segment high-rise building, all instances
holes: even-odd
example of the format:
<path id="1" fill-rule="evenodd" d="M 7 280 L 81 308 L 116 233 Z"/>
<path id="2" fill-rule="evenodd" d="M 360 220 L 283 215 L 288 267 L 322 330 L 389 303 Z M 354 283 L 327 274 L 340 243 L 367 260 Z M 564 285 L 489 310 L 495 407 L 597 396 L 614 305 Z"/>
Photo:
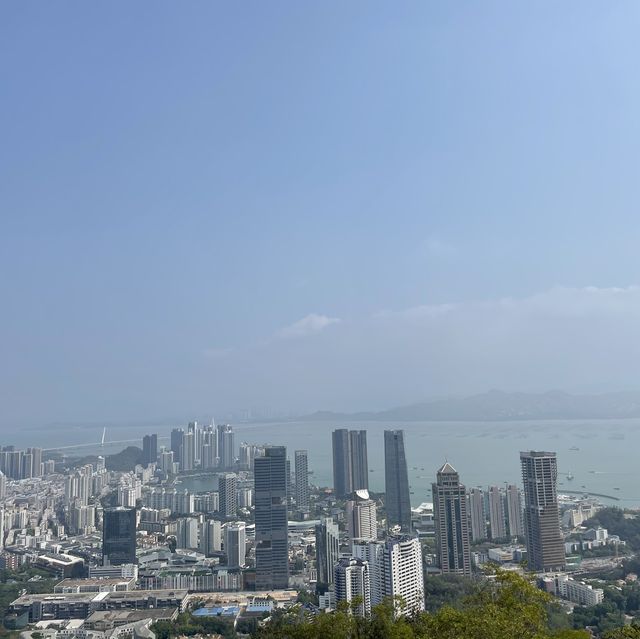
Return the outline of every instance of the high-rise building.
<path id="1" fill-rule="evenodd" d="M 103 565 L 119 565 L 131 563 L 136 563 L 136 512 L 135 508 L 116 507 L 104 509 L 103 514 L 103 536 L 102 553 Z"/>
<path id="2" fill-rule="evenodd" d="M 195 446 L 194 431 L 190 432 L 184 432 L 182 435 L 182 440 L 180 448 L 180 462 L 181 470 L 186 471 L 194 470 L 195 456 Z"/>
<path id="3" fill-rule="evenodd" d="M 336 496 L 340 498 L 346 498 L 352 491 L 352 479 L 349 431 L 345 429 L 335 429 L 332 434 L 333 470 L 333 483 Z"/>
<path id="4" fill-rule="evenodd" d="M 234 473 L 223 473 L 218 478 L 219 506 L 219 512 L 220 516 L 226 519 L 234 519 L 237 515 L 238 504 L 237 499 L 237 475 Z"/>
<path id="5" fill-rule="evenodd" d="M 407 466 L 405 452 L 403 430 L 385 430 L 384 434 L 385 454 L 385 501 L 388 527 L 399 526 L 403 532 L 411 531 L 411 508 Z"/>
<path id="6" fill-rule="evenodd" d="M 43 448 L 33 447 L 31 448 L 27 448 L 27 453 L 32 454 L 32 477 L 38 477 L 42 475 L 42 460 Z"/>
<path id="7" fill-rule="evenodd" d="M 183 428 L 175 428 L 171 431 L 170 442 L 170 448 L 174 454 L 174 460 L 178 461 L 181 459 L 181 455 L 182 439 L 184 432 Z"/>
<path id="8" fill-rule="evenodd" d="M 491 538 L 493 540 L 503 539 L 507 537 L 506 526 L 506 520 L 504 504 L 504 497 L 503 493 L 498 486 L 490 486 L 488 492 L 489 518 Z"/>
<path id="9" fill-rule="evenodd" d="M 295 450 L 295 498 L 297 510 L 305 513 L 309 513 L 309 500 L 310 498 L 308 476 L 308 459 L 306 450 Z"/>
<path id="10" fill-rule="evenodd" d="M 4 499 L 6 496 L 6 489 L 7 481 L 6 477 L 4 473 L 0 471 L 0 499 Z"/>
<path id="11" fill-rule="evenodd" d="M 220 466 L 224 469 L 228 470 L 233 468 L 235 463 L 235 454 L 234 433 L 231 426 L 227 424 L 220 424 L 217 426 L 218 440 L 218 451 Z"/>
<path id="12" fill-rule="evenodd" d="M 224 532 L 224 549 L 227 559 L 227 566 L 231 568 L 237 568 L 245 566 L 246 546 L 246 524 L 240 521 L 225 523 Z"/>
<path id="13" fill-rule="evenodd" d="M 222 545 L 222 525 L 220 521 L 211 519 L 204 522 L 200 527 L 200 537 L 199 548 L 206 556 L 210 556 L 215 553 L 221 551 Z"/>
<path id="14" fill-rule="evenodd" d="M 520 537 L 524 536 L 524 529 L 522 517 L 522 501 L 520 489 L 514 485 L 507 485 L 506 494 L 508 533 L 510 537 Z"/>
<path id="15" fill-rule="evenodd" d="M 351 470 L 351 487 L 352 491 L 368 489 L 368 475 L 367 434 L 367 430 L 353 430 L 349 432 L 350 442 Z"/>
<path id="16" fill-rule="evenodd" d="M 177 527 L 176 542 L 177 548 L 190 549 L 194 549 L 198 548 L 198 520 L 194 517 L 186 517 L 177 520 Z"/>
<path id="17" fill-rule="evenodd" d="M 385 589 L 384 582 L 384 554 L 385 542 L 381 541 L 370 541 L 357 539 L 352 542 L 352 555 L 368 563 L 369 569 L 370 588 L 371 596 L 371 605 L 375 606 L 383 601 Z"/>
<path id="18" fill-rule="evenodd" d="M 335 579 L 334 583 L 335 591 L 335 597 L 337 602 L 343 601 L 351 602 L 358 597 L 359 603 L 355 605 L 354 614 L 361 616 L 366 616 L 370 614 L 371 610 L 371 601 L 369 571 L 369 567 L 367 562 L 357 558 L 351 557 L 342 557 L 335 566 Z"/>
<path id="19" fill-rule="evenodd" d="M 320 522 L 315 527 L 316 548 L 317 580 L 318 584 L 329 584 L 333 583 L 334 575 L 334 568 L 339 556 L 339 529 L 337 524 L 330 518 L 322 518 Z"/>
<path id="20" fill-rule="evenodd" d="M 256 590 L 286 589 L 288 585 L 288 523 L 287 498 L 286 448 L 282 446 L 274 446 L 265 448 L 265 456 L 254 460 L 254 472 L 256 564 Z"/>
<path id="21" fill-rule="evenodd" d="M 481 541 L 487 539 L 487 530 L 484 494 L 482 490 L 477 488 L 469 489 L 468 496 L 468 501 L 471 529 L 471 537 L 472 541 Z"/>
<path id="22" fill-rule="evenodd" d="M 465 487 L 461 484 L 458 473 L 447 461 L 437 472 L 436 482 L 432 484 L 432 493 L 434 505 L 434 514 L 436 549 L 440 567 L 443 573 L 453 573 L 471 576 L 471 564 L 469 530 L 469 522 Z"/>
<path id="23" fill-rule="evenodd" d="M 143 464 L 147 465 L 156 462 L 158 457 L 157 434 L 152 434 L 143 436 Z"/>
<path id="24" fill-rule="evenodd" d="M 424 592 L 423 566 L 421 544 L 417 537 L 404 535 L 388 538 L 385 543 L 383 554 L 384 596 L 393 598 L 400 597 L 405 604 L 402 608 L 395 607 L 398 614 L 407 614 L 424 610 L 425 605 Z"/>
<path id="25" fill-rule="evenodd" d="M 555 571 L 564 569 L 565 563 L 564 541 L 561 533 L 557 493 L 557 464 L 556 453 L 552 452 L 529 451 L 520 453 L 525 503 L 524 516 L 524 524 L 528 564 L 530 569 L 537 572 Z"/>
<path id="26" fill-rule="evenodd" d="M 371 500 L 367 489 L 363 489 L 354 492 L 350 500 L 346 501 L 346 520 L 348 533 L 351 540 L 360 539 L 371 541 L 377 540 L 377 510 L 375 501 Z"/>

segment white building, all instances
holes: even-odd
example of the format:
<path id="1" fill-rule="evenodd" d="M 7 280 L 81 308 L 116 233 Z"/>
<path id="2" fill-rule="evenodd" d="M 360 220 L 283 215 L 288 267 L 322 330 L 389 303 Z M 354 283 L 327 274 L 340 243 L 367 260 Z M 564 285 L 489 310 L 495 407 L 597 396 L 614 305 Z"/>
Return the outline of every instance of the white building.
<path id="1" fill-rule="evenodd" d="M 355 539 L 352 544 L 352 556 L 367 562 L 369 566 L 369 573 L 371 600 L 371 605 L 374 606 L 380 603 L 384 597 L 384 542 L 380 541 L 370 541 L 359 539 Z"/>
<path id="2" fill-rule="evenodd" d="M 371 610 L 370 583 L 368 562 L 355 558 L 341 558 L 335 566 L 334 583 L 336 602 L 344 601 L 349 602 L 356 598 L 360 598 L 360 601 L 353 613 L 363 616 L 369 615 Z"/>
<path id="3" fill-rule="evenodd" d="M 424 611 L 424 591 L 423 568 L 421 545 L 417 537 L 405 536 L 387 538 L 385 543 L 383 560 L 384 582 L 384 596 L 393 598 L 398 596 L 402 598 L 404 605 L 403 609 L 397 608 L 398 614 L 405 614 L 412 611 Z"/>
<path id="4" fill-rule="evenodd" d="M 215 552 L 220 552 L 222 547 L 222 525 L 220 521 L 214 520 L 209 520 L 201 524 L 200 529 L 200 541 L 199 550 L 207 556 L 211 555 Z"/>
<path id="5" fill-rule="evenodd" d="M 377 510 L 375 502 L 369 498 L 369 492 L 365 489 L 356 491 L 353 495 L 353 498 L 346 503 L 346 514 L 348 534 L 351 540 L 358 539 L 373 541 L 377 540 Z"/>

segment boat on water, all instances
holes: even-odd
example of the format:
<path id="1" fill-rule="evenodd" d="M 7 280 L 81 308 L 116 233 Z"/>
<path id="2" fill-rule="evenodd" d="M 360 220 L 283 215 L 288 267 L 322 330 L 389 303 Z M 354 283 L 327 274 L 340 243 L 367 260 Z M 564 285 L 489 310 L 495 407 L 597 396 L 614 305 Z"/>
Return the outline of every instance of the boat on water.
<path id="1" fill-rule="evenodd" d="M 614 490 L 618 491 L 621 489 L 618 487 L 614 487 Z"/>
<path id="2" fill-rule="evenodd" d="M 569 450 L 574 451 L 579 451 L 580 449 L 580 448 L 576 446 L 573 446 L 569 448 Z"/>
<path id="3" fill-rule="evenodd" d="M 566 474 L 566 479 L 570 481 L 574 479 L 574 475 L 570 472 Z"/>

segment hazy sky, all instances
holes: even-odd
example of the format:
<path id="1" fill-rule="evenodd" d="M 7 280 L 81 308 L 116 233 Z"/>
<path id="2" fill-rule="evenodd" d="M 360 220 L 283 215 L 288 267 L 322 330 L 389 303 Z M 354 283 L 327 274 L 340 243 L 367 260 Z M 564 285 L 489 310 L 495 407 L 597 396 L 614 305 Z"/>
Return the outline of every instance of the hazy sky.
<path id="1" fill-rule="evenodd" d="M 636 2 L 164 2 L 8 1 L 0 8 L 0 428 L 58 420 L 119 420 L 197 415 L 253 406 L 295 410 L 381 408 L 443 394 L 476 392 L 498 387 L 510 390 L 604 390 L 640 387 L 640 263 L 640 39 L 640 5 Z"/>

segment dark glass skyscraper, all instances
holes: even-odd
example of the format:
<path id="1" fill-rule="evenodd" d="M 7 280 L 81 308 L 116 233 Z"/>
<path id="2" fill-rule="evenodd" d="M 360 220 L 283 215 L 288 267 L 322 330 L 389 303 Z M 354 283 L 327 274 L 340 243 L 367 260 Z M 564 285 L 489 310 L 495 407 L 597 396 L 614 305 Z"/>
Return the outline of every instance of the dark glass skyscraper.
<path id="1" fill-rule="evenodd" d="M 432 483 L 432 492 L 434 508 L 434 517 L 436 541 L 436 549 L 440 567 L 443 573 L 453 573 L 470 576 L 471 572 L 469 517 L 467 507 L 467 497 L 465 487 L 461 483 L 457 472 L 447 461 L 437 472 L 436 483 Z"/>
<path id="2" fill-rule="evenodd" d="M 367 434 L 365 430 L 358 430 L 336 429 L 332 435 L 334 488 L 337 496 L 343 498 L 350 496 L 354 491 L 368 488 Z"/>
<path id="3" fill-rule="evenodd" d="M 103 565 L 119 565 L 136 562 L 136 508 L 115 507 L 103 510 L 103 542 L 102 551 Z"/>
<path id="4" fill-rule="evenodd" d="M 157 434 L 152 434 L 143 436 L 143 464 L 147 465 L 153 463 L 157 461 L 158 454 L 157 441 Z"/>
<path id="5" fill-rule="evenodd" d="M 524 529 L 526 541 L 528 565 L 531 570 L 538 572 L 562 570 L 565 566 L 564 542 L 561 531 L 557 495 L 557 464 L 556 453 L 552 452 L 527 451 L 520 453 L 525 503 L 524 516 Z"/>
<path id="6" fill-rule="evenodd" d="M 385 502 L 388 527 L 399 525 L 404 532 L 409 532 L 411 528 L 411 512 L 407 465 L 405 454 L 403 430 L 389 430 L 384 432 L 385 456 Z"/>
<path id="7" fill-rule="evenodd" d="M 288 589 L 288 528 L 287 493 L 286 448 L 281 446 L 265 448 L 265 457 L 256 457 L 254 463 L 255 515 L 256 565 L 256 590 Z"/>

